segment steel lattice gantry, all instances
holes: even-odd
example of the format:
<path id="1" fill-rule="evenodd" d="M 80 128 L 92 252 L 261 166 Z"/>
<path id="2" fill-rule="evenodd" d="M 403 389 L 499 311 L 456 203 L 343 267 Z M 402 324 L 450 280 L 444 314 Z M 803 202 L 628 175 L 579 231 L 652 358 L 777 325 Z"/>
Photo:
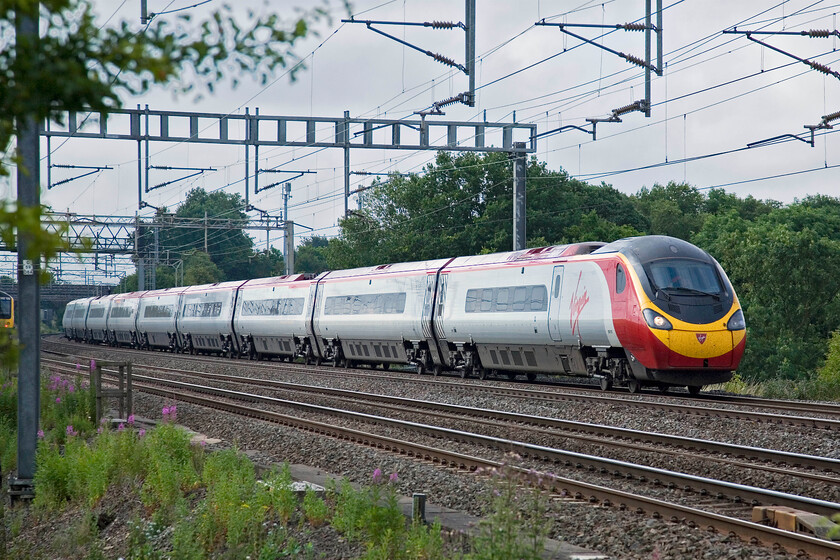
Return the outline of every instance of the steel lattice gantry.
<path id="1" fill-rule="evenodd" d="M 96 139 L 131 140 L 138 142 L 138 207 L 143 208 L 144 178 L 142 148 L 145 144 L 145 192 L 149 191 L 148 170 L 149 142 L 166 142 L 240 145 L 245 147 L 245 203 L 249 203 L 250 181 L 254 184 L 253 193 L 259 192 L 258 182 L 260 171 L 257 164 L 259 148 L 283 146 L 317 148 L 340 148 L 344 150 L 345 191 L 345 216 L 348 216 L 348 201 L 350 194 L 350 153 L 352 149 L 426 150 L 464 152 L 505 152 L 518 156 L 536 152 L 536 124 L 487 122 L 431 121 L 423 117 L 419 119 L 376 119 L 351 118 L 347 110 L 342 117 L 304 117 L 263 115 L 246 110 L 245 114 L 206 113 L 151 110 L 138 105 L 137 109 L 115 109 L 106 113 L 96 112 L 82 113 L 66 112 L 62 128 L 57 128 L 49 121 L 39 131 L 49 142 L 52 137 Z M 253 146 L 254 164 L 251 172 L 249 150 Z"/>

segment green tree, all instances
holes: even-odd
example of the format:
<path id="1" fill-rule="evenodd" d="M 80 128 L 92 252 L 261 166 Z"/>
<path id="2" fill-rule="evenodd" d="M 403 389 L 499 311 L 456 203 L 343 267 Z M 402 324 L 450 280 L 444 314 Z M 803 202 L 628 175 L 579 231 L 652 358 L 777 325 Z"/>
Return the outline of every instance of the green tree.
<path id="1" fill-rule="evenodd" d="M 753 221 L 745 220 L 732 211 L 726 215 L 709 217 L 694 241 L 717 257 L 738 292 L 748 324 L 747 346 L 741 369 L 746 375 L 756 378 L 784 377 L 788 379 L 805 378 L 812 374 L 821 363 L 826 350 L 829 334 L 840 326 L 840 240 L 836 231 L 831 231 L 831 220 L 840 204 L 815 205 L 805 202 L 774 210 Z"/>
<path id="2" fill-rule="evenodd" d="M 393 176 L 384 182 L 375 183 L 365 200 L 362 210 L 341 221 L 341 236 L 330 242 L 326 252 L 330 268 L 342 268 L 388 262 L 417 260 L 509 250 L 512 245 L 512 167 L 507 155 L 502 153 L 467 153 L 456 155 L 440 152 L 434 164 L 426 165 L 422 175 Z M 619 236 L 644 231 L 647 222 L 626 196 L 607 185 L 594 186 L 569 178 L 565 171 L 555 172 L 549 169 L 533 157 L 527 165 L 527 246 L 597 239 L 600 235 Z"/>
<path id="3" fill-rule="evenodd" d="M 184 264 L 185 268 L 184 281 L 187 286 L 213 283 L 223 281 L 223 274 L 217 265 L 213 262 L 208 254 L 201 251 L 193 251 L 185 256 Z"/>
<path id="4" fill-rule="evenodd" d="M 648 232 L 652 234 L 672 236 L 687 240 L 702 228 L 705 216 L 703 211 L 705 200 L 703 195 L 696 188 L 684 183 L 676 183 L 672 181 L 665 186 L 656 184 L 651 188 L 643 187 L 633 198 L 636 208 L 648 221 L 650 225 Z"/>
<path id="5" fill-rule="evenodd" d="M 328 269 L 327 260 L 326 249 L 329 244 L 327 237 L 317 236 L 313 236 L 305 239 L 297 249 L 295 259 L 295 272 L 299 273 L 303 272 L 317 274 Z"/>

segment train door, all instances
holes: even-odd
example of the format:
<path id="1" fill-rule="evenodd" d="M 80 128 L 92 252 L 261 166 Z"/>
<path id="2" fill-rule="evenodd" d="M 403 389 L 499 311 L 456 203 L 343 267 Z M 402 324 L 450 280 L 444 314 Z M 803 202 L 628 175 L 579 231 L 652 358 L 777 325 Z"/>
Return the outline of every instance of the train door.
<path id="1" fill-rule="evenodd" d="M 560 326 L 560 307 L 564 269 L 564 265 L 554 266 L 549 302 L 548 319 L 548 329 L 552 340 L 558 342 L 562 341 Z"/>
<path id="2" fill-rule="evenodd" d="M 438 339 L 442 340 L 447 338 L 444 326 L 444 313 L 446 301 L 448 278 L 448 273 L 441 273 L 439 277 L 439 281 L 437 302 L 435 308 L 435 317 L 434 324 Z"/>
<path id="3" fill-rule="evenodd" d="M 612 268 L 615 276 L 615 283 L 614 292 L 612 295 L 612 308 L 613 322 L 615 333 L 620 339 L 626 336 L 627 330 L 628 308 L 628 292 L 627 288 L 628 280 L 626 269 L 621 262 L 616 262 Z"/>

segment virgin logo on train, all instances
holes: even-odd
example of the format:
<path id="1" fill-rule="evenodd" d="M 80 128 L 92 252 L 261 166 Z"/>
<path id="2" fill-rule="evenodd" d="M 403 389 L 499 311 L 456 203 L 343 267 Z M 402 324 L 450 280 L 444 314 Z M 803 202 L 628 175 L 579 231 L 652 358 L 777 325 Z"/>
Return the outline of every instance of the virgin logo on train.
<path id="1" fill-rule="evenodd" d="M 702 344 L 706 341 L 707 335 L 704 333 L 696 333 L 696 337 L 699 343 Z"/>
<path id="2" fill-rule="evenodd" d="M 579 275 L 578 281 L 570 302 L 570 325 L 573 336 L 577 330 L 577 334 L 581 335 L 578 326 L 580 317 L 584 308 L 590 300 L 585 286 L 582 295 L 578 296 L 578 292 L 580 288 L 580 284 L 582 279 L 582 270 Z"/>

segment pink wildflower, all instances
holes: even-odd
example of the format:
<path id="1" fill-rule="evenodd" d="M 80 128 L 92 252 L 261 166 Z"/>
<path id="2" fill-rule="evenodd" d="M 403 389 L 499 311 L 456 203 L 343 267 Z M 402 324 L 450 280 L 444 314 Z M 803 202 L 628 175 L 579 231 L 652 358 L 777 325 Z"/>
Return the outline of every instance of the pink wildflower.
<path id="1" fill-rule="evenodd" d="M 78 363 L 76 365 L 76 370 L 80 370 L 81 369 L 81 365 L 82 364 Z"/>
<path id="2" fill-rule="evenodd" d="M 138 436 L 141 437 L 145 436 L 146 430 L 141 428 L 141 429 L 138 430 Z"/>
<path id="3" fill-rule="evenodd" d="M 104 428 L 100 427 L 97 430 L 98 435 L 103 433 L 103 429 Z"/>
<path id="4" fill-rule="evenodd" d="M 128 418 L 127 420 L 127 424 L 132 425 L 134 425 L 135 421 L 135 417 L 132 413 Z"/>
<path id="5" fill-rule="evenodd" d="M 392 484 L 396 483 L 398 480 L 398 474 L 395 472 L 389 476 L 389 483 Z"/>
<path id="6" fill-rule="evenodd" d="M 61 399 L 60 397 L 56 397 L 55 401 L 58 405 L 59 404 L 61 403 Z"/>
<path id="7" fill-rule="evenodd" d="M 39 429 L 37 433 L 37 437 L 42 440 L 45 436 L 44 431 L 41 429 Z"/>
<path id="8" fill-rule="evenodd" d="M 68 384 L 67 389 L 69 393 L 73 393 L 75 392 L 75 388 L 73 384 Z"/>
<path id="9" fill-rule="evenodd" d="M 377 484 L 381 482 L 382 478 L 382 473 L 381 469 L 377 468 L 376 468 L 373 473 L 373 482 Z"/>
<path id="10" fill-rule="evenodd" d="M 78 431 L 74 430 L 74 429 L 72 425 L 68 425 L 66 428 L 66 435 L 69 436 L 76 436 L 78 435 Z"/>
<path id="11" fill-rule="evenodd" d="M 91 359 L 90 364 L 90 370 L 92 371 L 96 369 L 96 361 L 93 359 Z"/>
<path id="12" fill-rule="evenodd" d="M 200 439 L 200 445 L 203 447 L 205 447 L 207 443 L 206 440 L 202 439 L 201 441 Z"/>
<path id="13" fill-rule="evenodd" d="M 125 430 L 125 425 L 124 423 L 120 423 L 118 426 L 117 430 L 120 431 L 120 432 Z"/>

